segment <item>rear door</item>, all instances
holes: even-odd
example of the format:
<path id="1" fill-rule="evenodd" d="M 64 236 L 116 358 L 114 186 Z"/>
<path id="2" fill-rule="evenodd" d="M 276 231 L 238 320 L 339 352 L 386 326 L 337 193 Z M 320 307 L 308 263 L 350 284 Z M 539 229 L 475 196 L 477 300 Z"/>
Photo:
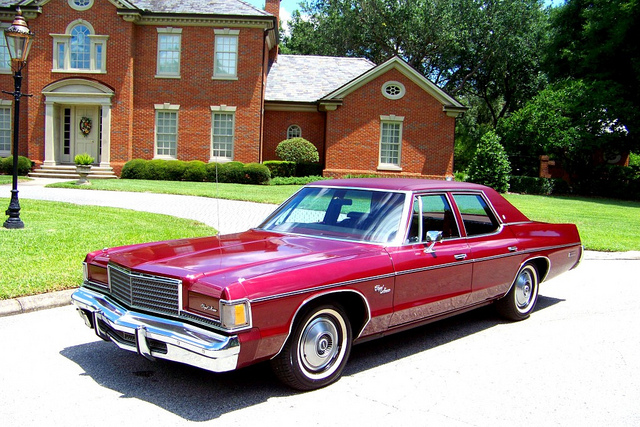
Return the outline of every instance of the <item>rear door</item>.
<path id="1" fill-rule="evenodd" d="M 463 233 L 466 235 L 473 264 L 472 293 L 469 303 L 471 304 L 494 298 L 505 294 L 513 281 L 524 255 L 518 252 L 518 241 L 511 230 L 500 222 L 497 215 L 482 193 L 454 193 L 453 198 L 458 211 Z"/>

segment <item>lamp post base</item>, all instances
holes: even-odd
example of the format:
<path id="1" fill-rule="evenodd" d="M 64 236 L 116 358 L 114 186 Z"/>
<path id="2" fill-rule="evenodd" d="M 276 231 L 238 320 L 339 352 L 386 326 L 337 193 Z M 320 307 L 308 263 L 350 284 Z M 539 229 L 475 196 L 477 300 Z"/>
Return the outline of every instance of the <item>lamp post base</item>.
<path id="1" fill-rule="evenodd" d="M 19 215 L 20 213 L 20 206 L 18 196 L 18 190 L 12 190 L 12 195 L 9 207 L 5 213 L 10 217 L 4 222 L 3 227 L 9 229 L 20 229 L 24 228 L 24 224 Z"/>

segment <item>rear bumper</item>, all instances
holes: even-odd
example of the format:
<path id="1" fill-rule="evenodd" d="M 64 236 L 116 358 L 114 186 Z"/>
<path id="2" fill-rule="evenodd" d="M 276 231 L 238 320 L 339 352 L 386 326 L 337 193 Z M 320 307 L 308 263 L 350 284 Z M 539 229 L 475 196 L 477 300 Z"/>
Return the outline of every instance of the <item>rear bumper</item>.
<path id="1" fill-rule="evenodd" d="M 240 344 L 237 336 L 226 336 L 195 326 L 178 321 L 131 311 L 106 299 L 104 295 L 82 287 L 72 294 L 72 300 L 86 324 L 102 339 L 114 342 L 120 348 L 138 353 L 151 360 L 157 358 L 175 361 L 215 372 L 233 371 L 237 366 Z"/>

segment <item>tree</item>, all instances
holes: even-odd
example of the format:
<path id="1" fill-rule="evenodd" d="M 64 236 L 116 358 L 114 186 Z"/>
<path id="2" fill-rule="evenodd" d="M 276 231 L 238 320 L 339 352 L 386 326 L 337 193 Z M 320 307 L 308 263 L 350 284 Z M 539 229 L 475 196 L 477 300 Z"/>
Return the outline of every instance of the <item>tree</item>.
<path id="1" fill-rule="evenodd" d="M 634 146 L 625 123 L 621 122 L 620 117 L 626 115 L 625 111 L 633 107 L 630 103 L 617 97 L 618 89 L 602 82 L 589 82 L 582 80 L 567 79 L 554 84 L 542 91 L 521 109 L 500 122 L 497 130 L 510 157 L 512 166 L 518 175 L 538 176 L 538 156 L 545 154 L 552 155 L 571 176 L 585 176 L 590 174 L 596 162 L 595 153 L 626 153 Z"/>
<path id="2" fill-rule="evenodd" d="M 509 180 L 511 169 L 508 158 L 504 149 L 500 142 L 500 137 L 492 130 L 485 134 L 478 145 L 475 155 L 470 164 L 469 169 L 469 181 L 489 186 L 500 192 L 506 192 L 509 188 Z"/>
<path id="3" fill-rule="evenodd" d="M 623 123 L 628 131 L 629 137 L 637 148 L 640 123 L 640 39 L 640 3 L 636 0 L 568 0 L 564 6 L 557 8 L 551 16 L 553 32 L 546 54 L 545 65 L 552 81 L 561 81 L 567 78 L 580 79 L 589 82 L 599 82 L 601 87 L 606 87 L 611 101 L 617 104 L 626 103 L 628 108 L 619 109 L 614 105 L 602 105 L 608 111 L 616 108 L 616 119 Z"/>

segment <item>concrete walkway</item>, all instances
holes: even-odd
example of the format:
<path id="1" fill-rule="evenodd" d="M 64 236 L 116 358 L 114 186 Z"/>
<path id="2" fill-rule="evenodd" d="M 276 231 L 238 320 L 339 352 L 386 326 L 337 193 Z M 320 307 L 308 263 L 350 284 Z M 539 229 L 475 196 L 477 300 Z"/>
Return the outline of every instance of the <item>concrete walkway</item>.
<path id="1" fill-rule="evenodd" d="M 139 193 L 69 189 L 45 188 L 47 184 L 69 180 L 37 178 L 27 182 L 21 182 L 18 187 L 20 199 L 33 199 L 122 208 L 140 211 L 163 214 L 200 221 L 219 230 L 221 234 L 225 234 L 243 231 L 258 225 L 275 209 L 276 205 L 254 203 L 192 196 L 170 195 L 151 193 Z M 0 317 L 70 304 L 71 289 L 47 294 L 16 298 L 16 299 L 0 301 Z M 640 251 L 619 253 L 604 253 L 587 251 L 584 259 L 613 260 L 640 260 Z M 10 197 L 11 185 L 0 185 L 0 197 Z"/>

